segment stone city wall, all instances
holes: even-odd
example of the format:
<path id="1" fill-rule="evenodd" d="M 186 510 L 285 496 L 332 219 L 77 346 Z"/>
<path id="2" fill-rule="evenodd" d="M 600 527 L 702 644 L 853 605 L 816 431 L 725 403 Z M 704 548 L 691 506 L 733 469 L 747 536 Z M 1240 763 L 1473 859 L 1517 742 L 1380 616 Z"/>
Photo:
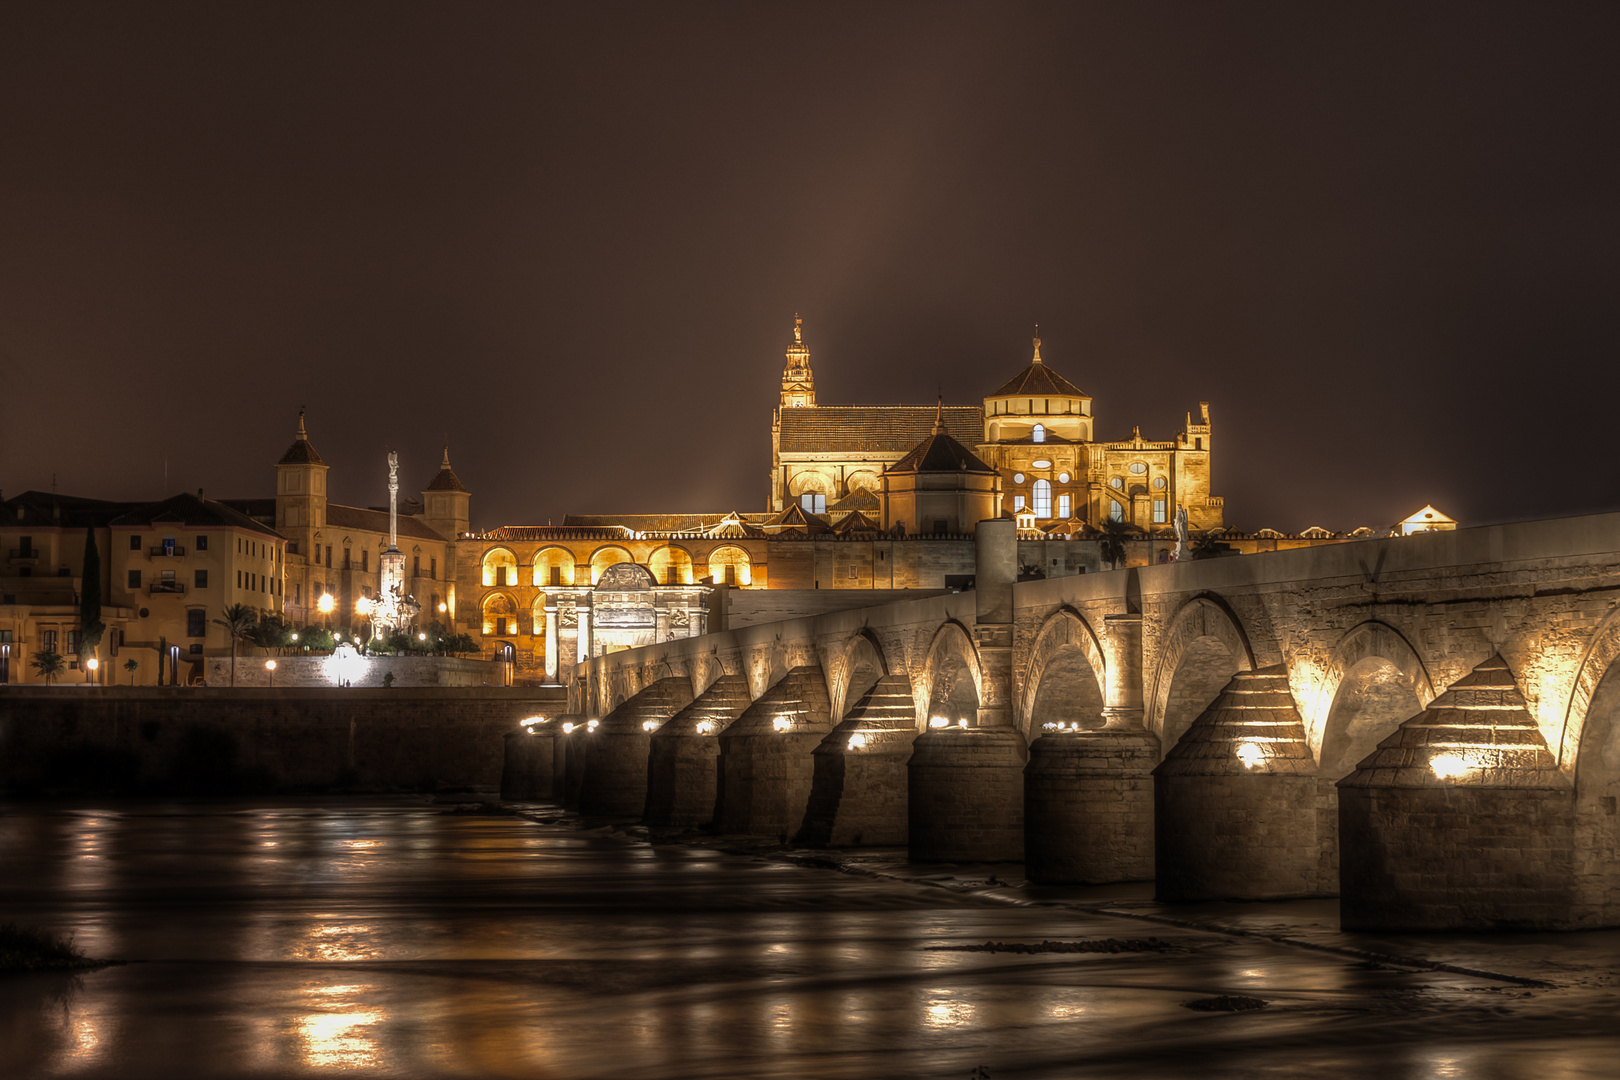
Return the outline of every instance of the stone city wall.
<path id="1" fill-rule="evenodd" d="M 501 779 L 503 736 L 529 717 L 558 712 L 564 701 L 562 688 L 283 689 L 29 687 L 0 690 L 0 791 L 12 796 L 58 792 L 169 792 L 226 795 L 274 792 L 496 790 Z"/>
<path id="2" fill-rule="evenodd" d="M 317 656 L 239 656 L 235 663 L 234 686 L 334 688 L 345 682 L 352 688 L 383 688 L 387 674 L 394 674 L 393 687 L 498 687 L 506 685 L 506 665 L 494 660 L 436 656 L 344 656 L 336 654 Z M 232 660 L 227 657 L 208 657 L 206 665 L 207 686 L 216 688 L 232 686 Z M 275 659 L 277 666 L 273 674 L 264 666 L 267 660 Z"/>

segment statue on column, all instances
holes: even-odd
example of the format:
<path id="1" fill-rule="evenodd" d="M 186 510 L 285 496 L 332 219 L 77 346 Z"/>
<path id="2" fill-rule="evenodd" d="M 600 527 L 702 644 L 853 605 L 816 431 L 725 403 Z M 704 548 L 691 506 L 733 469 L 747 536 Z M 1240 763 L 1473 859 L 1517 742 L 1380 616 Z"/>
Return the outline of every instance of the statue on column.
<path id="1" fill-rule="evenodd" d="M 359 608 L 371 621 L 374 638 L 386 638 L 393 633 L 410 627 L 421 610 L 420 604 L 411 596 L 405 593 L 405 555 L 397 547 L 397 521 L 398 461 L 396 451 L 388 454 L 389 471 L 389 547 L 379 558 L 379 589 L 375 597 L 361 601 Z"/>

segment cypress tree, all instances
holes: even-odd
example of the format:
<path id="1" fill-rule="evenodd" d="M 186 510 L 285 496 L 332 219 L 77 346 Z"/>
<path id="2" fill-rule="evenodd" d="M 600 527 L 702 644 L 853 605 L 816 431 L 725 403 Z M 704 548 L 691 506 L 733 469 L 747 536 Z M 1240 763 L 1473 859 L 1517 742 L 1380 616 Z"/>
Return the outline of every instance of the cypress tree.
<path id="1" fill-rule="evenodd" d="M 100 578 L 101 574 L 99 552 L 93 527 L 88 527 L 82 571 L 79 620 L 80 641 L 79 654 L 81 658 L 92 654 L 104 633 L 105 628 L 101 621 Z"/>

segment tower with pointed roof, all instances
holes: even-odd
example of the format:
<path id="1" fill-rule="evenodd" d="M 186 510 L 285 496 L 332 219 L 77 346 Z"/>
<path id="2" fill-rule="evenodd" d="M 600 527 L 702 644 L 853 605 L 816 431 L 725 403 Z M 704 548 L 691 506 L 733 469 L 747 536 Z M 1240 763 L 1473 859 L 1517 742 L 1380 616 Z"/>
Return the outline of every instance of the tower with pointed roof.
<path id="1" fill-rule="evenodd" d="M 307 550 L 310 535 L 325 524 L 328 492 L 327 485 L 328 467 L 308 439 L 305 422 L 305 411 L 301 408 L 298 415 L 294 441 L 275 466 L 277 476 L 275 528 L 295 543 L 301 541 L 300 550 Z"/>
<path id="2" fill-rule="evenodd" d="M 422 492 L 425 523 L 451 541 L 470 530 L 470 494 L 451 467 L 447 441 L 444 446 L 440 469 Z"/>
<path id="3" fill-rule="evenodd" d="M 808 347 L 803 343 L 802 328 L 802 319 L 796 312 L 794 321 L 793 342 L 786 349 L 781 391 L 780 408 L 814 407 L 816 403 L 813 374 Z"/>

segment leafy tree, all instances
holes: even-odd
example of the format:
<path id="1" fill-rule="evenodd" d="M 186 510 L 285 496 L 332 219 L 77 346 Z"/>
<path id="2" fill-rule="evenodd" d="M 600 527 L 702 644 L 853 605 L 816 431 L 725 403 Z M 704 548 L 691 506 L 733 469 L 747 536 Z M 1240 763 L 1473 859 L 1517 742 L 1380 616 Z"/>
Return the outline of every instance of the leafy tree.
<path id="1" fill-rule="evenodd" d="M 478 652 L 478 647 L 469 634 L 461 633 L 445 639 L 443 649 L 446 654 L 466 654 Z"/>
<path id="2" fill-rule="evenodd" d="M 255 647 L 282 652 L 291 644 L 291 629 L 279 619 L 265 619 L 257 623 L 248 639 Z"/>
<path id="3" fill-rule="evenodd" d="M 306 651 L 330 651 L 334 648 L 335 642 L 332 632 L 328 628 L 313 626 L 306 626 L 299 631 L 299 643 Z"/>
<path id="4" fill-rule="evenodd" d="M 101 578 L 99 551 L 93 527 L 87 529 L 87 535 L 83 561 L 80 596 L 78 655 L 81 661 L 94 653 L 105 631 L 101 618 L 100 582 Z"/>
<path id="5" fill-rule="evenodd" d="M 47 685 L 50 685 L 55 677 L 59 677 L 64 672 L 66 665 L 66 659 L 52 646 L 48 646 L 35 652 L 31 661 L 31 665 L 38 674 L 45 678 Z"/>
<path id="6" fill-rule="evenodd" d="M 1190 547 L 1191 559 L 1199 560 L 1217 557 L 1221 553 L 1222 545 L 1218 536 L 1213 533 L 1207 532 L 1191 540 Z"/>
<path id="7" fill-rule="evenodd" d="M 1110 568 L 1116 568 L 1127 560 L 1125 541 L 1129 533 L 1129 526 L 1123 521 L 1108 519 L 1102 523 L 1099 539 L 1099 553 L 1102 560 L 1109 564 Z"/>
<path id="8" fill-rule="evenodd" d="M 140 665 L 138 661 L 131 657 L 125 661 L 123 666 L 125 670 L 129 672 L 131 681 L 130 685 L 134 686 L 134 674 Z"/>
<path id="9" fill-rule="evenodd" d="M 258 613 L 247 605 L 238 603 L 224 609 L 222 618 L 213 620 L 215 624 L 224 628 L 231 642 L 232 656 L 230 685 L 234 688 L 235 680 L 237 654 L 239 643 L 250 641 L 256 630 L 259 620 Z"/>

